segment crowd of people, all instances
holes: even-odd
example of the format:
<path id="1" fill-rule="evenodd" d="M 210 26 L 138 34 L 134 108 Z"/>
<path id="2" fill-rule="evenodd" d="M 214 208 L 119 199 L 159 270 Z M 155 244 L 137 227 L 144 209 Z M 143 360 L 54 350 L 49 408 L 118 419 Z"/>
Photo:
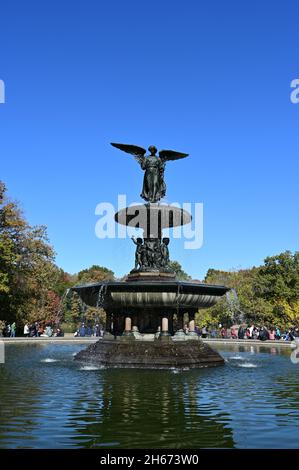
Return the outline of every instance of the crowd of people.
<path id="1" fill-rule="evenodd" d="M 62 330 L 58 327 L 54 329 L 51 324 L 47 323 L 46 324 L 37 322 L 35 322 L 31 324 L 27 323 L 24 326 L 23 333 L 25 337 L 60 337 L 64 336 L 64 334 Z"/>
<path id="2" fill-rule="evenodd" d="M 64 336 L 64 333 L 60 327 L 54 327 L 49 323 L 42 323 L 37 321 L 32 323 L 26 322 L 23 328 L 23 334 L 22 336 L 30 338 L 37 337 L 60 337 Z M 91 336 L 102 337 L 104 334 L 104 328 L 101 324 L 97 323 L 94 325 L 82 323 L 74 334 L 75 337 L 85 337 Z M 15 321 L 11 324 L 4 324 L 3 328 L 0 327 L 0 336 L 5 337 L 9 337 L 13 338 L 16 337 L 16 331 L 17 327 Z"/>
<path id="3" fill-rule="evenodd" d="M 91 336 L 102 337 L 104 334 L 104 327 L 100 324 L 96 323 L 93 327 L 89 324 L 82 323 L 80 327 L 78 329 L 74 334 L 75 337 L 80 337 Z"/>
<path id="4" fill-rule="evenodd" d="M 16 323 L 14 322 L 11 324 L 4 324 L 3 328 L 2 329 L 2 336 L 5 337 L 12 337 L 12 338 L 16 336 Z"/>
<path id="5" fill-rule="evenodd" d="M 211 338 L 234 339 L 245 339 L 266 341 L 267 340 L 278 340 L 291 341 L 299 337 L 299 327 L 293 327 L 281 332 L 279 327 L 271 326 L 267 328 L 266 326 L 246 325 L 242 324 L 233 326 L 228 328 L 219 324 L 218 328 L 213 328 L 209 329 L 205 326 L 202 328 L 196 327 L 195 329 L 198 335 L 203 338 Z"/>
<path id="6" fill-rule="evenodd" d="M 235 325 L 228 327 L 219 324 L 218 327 L 212 328 L 205 326 L 201 328 L 196 325 L 195 330 L 199 337 L 204 338 L 238 339 L 259 340 L 263 341 L 270 340 L 275 340 L 292 341 L 299 337 L 299 327 L 292 327 L 282 332 L 279 327 L 269 326 L 271 327 L 251 325 Z M 23 328 L 23 336 L 28 337 L 62 337 L 64 334 L 60 327 L 53 328 L 51 324 L 45 323 L 34 322 L 30 324 L 26 322 Z M 101 324 L 97 323 L 95 325 L 87 324 L 83 322 L 74 334 L 75 337 L 103 337 L 104 333 L 104 328 Z M 5 324 L 0 332 L 0 336 L 13 338 L 16 336 L 16 323 L 14 322 L 11 324 Z M 184 330 L 188 334 L 188 327 L 186 324 Z"/>
<path id="7" fill-rule="evenodd" d="M 53 328 L 51 324 L 45 323 L 47 324 L 36 322 L 30 323 L 26 322 L 23 328 L 23 337 L 53 337 L 51 336 L 59 337 L 64 336 L 64 334 L 59 327 Z M 16 331 L 17 327 L 15 321 L 11 324 L 6 323 L 2 329 L 2 337 L 9 337 L 13 338 L 16 337 Z"/>

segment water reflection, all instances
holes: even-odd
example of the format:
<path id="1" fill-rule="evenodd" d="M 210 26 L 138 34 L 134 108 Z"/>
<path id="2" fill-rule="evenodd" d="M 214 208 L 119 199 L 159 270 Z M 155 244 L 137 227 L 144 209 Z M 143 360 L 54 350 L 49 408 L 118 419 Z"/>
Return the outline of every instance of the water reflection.
<path id="1" fill-rule="evenodd" d="M 149 448 L 166 447 L 233 447 L 232 431 L 225 428 L 217 419 L 224 419 L 226 413 L 210 416 L 201 414 L 201 404 L 198 400 L 198 381 L 193 374 L 186 376 L 165 371 L 140 371 L 126 370 L 103 371 L 98 380 L 97 392 L 102 399 L 95 408 L 95 397 L 91 401 L 90 396 L 78 431 L 84 438 L 84 447 L 99 447 L 112 446 Z M 78 421 L 78 411 L 82 405 L 85 396 L 81 396 L 75 401 L 69 425 L 74 426 Z"/>
<path id="2" fill-rule="evenodd" d="M 245 346 L 220 347 L 227 366 L 217 368 L 179 371 L 174 369 L 169 371 L 106 369 L 87 367 L 73 360 L 73 353 L 85 346 L 73 345 L 48 345 L 10 345 L 7 349 L 7 364 L 0 366 L 0 447 L 65 448 L 83 447 L 90 448 L 180 448 L 233 447 L 298 447 L 299 437 L 299 393 L 298 366 L 291 363 L 289 349 Z"/>

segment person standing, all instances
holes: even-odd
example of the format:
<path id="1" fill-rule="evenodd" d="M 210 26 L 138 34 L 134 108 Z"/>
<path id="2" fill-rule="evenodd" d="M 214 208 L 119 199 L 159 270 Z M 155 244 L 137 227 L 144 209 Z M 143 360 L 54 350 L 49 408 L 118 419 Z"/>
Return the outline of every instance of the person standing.
<path id="1" fill-rule="evenodd" d="M 11 326 L 10 337 L 14 338 L 16 335 L 16 324 L 14 321 Z"/>
<path id="2" fill-rule="evenodd" d="M 203 326 L 202 331 L 202 338 L 207 338 L 208 334 L 208 331 L 206 326 Z"/>
<path id="3" fill-rule="evenodd" d="M 240 325 L 238 331 L 238 339 L 244 339 L 245 332 L 245 328 L 244 330 L 243 325 Z"/>
<path id="4" fill-rule="evenodd" d="M 94 328 L 94 336 L 99 337 L 100 335 L 100 329 L 99 324 L 96 324 Z"/>
<path id="5" fill-rule="evenodd" d="M 24 326 L 24 331 L 23 329 L 24 336 L 28 338 L 29 334 L 29 326 L 27 322 L 26 322 Z"/>
<path id="6" fill-rule="evenodd" d="M 86 333 L 86 328 L 84 323 L 83 322 L 79 330 L 79 336 L 81 337 L 85 337 Z"/>
<path id="7" fill-rule="evenodd" d="M 29 335 L 30 337 L 34 337 L 37 336 L 37 332 L 35 323 L 32 323 L 29 328 Z"/>

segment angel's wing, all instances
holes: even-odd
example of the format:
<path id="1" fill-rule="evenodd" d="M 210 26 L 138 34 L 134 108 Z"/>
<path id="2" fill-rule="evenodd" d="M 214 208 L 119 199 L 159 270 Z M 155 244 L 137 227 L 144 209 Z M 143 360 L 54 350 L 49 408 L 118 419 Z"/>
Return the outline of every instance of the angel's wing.
<path id="1" fill-rule="evenodd" d="M 143 157 L 146 152 L 147 151 L 143 148 L 135 145 L 123 144 L 115 143 L 111 143 L 111 145 L 127 153 L 129 153 L 135 156 L 139 157 Z"/>
<path id="2" fill-rule="evenodd" d="M 189 154 L 179 152 L 170 150 L 162 150 L 159 152 L 159 156 L 162 160 L 166 161 L 171 160 L 175 160 L 187 157 Z"/>

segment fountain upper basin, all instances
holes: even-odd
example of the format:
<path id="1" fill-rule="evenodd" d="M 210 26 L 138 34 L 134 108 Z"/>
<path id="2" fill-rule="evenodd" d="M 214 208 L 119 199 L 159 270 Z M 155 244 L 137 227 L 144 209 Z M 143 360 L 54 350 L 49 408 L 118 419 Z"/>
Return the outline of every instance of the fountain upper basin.
<path id="1" fill-rule="evenodd" d="M 152 203 L 150 204 L 136 205 L 125 208 L 115 214 L 115 221 L 120 224 L 134 228 L 141 228 L 144 232 L 144 237 L 159 238 L 163 229 L 185 225 L 191 223 L 192 217 L 190 213 L 183 209 L 165 204 L 158 204 Z"/>
<path id="2" fill-rule="evenodd" d="M 72 288 L 73 291 L 77 292 L 83 301 L 90 306 L 99 306 L 99 297 L 101 297 L 101 305 L 105 308 L 113 309 L 126 308 L 128 307 L 139 308 L 165 307 L 170 308 L 193 308 L 191 309 L 208 308 L 215 304 L 229 289 L 225 286 L 217 285 L 202 284 L 193 282 L 171 281 L 110 281 L 79 286 Z"/>

